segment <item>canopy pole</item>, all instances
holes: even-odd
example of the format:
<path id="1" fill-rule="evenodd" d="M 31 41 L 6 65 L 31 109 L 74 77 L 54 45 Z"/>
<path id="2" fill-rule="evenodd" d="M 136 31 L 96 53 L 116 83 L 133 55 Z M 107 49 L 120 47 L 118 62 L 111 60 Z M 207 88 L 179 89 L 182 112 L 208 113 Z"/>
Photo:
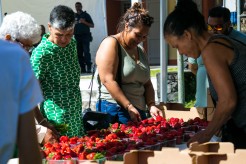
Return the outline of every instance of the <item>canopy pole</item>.
<path id="1" fill-rule="evenodd" d="M 168 1 L 166 1 L 160 0 L 160 68 L 161 66 L 160 71 L 160 102 L 162 102 L 166 103 L 167 101 L 167 89 L 168 65 L 168 46 L 164 38 L 163 28 L 165 20 L 168 14 Z"/>
<path id="2" fill-rule="evenodd" d="M 237 19 L 237 30 L 240 31 L 241 31 L 241 18 L 240 17 L 241 13 L 240 4 L 240 0 L 237 0 L 236 5 Z"/>
<path id="3" fill-rule="evenodd" d="M 2 24 L 3 16 L 2 11 L 3 13 L 2 8 L 2 1 L 0 0 L 0 26 Z"/>
<path id="4" fill-rule="evenodd" d="M 184 92 L 185 94 L 184 89 L 184 66 L 183 55 L 180 55 L 178 51 L 177 53 L 178 67 L 178 102 L 182 104 L 184 104 L 185 100 L 184 102 L 185 97 L 184 99 Z"/>

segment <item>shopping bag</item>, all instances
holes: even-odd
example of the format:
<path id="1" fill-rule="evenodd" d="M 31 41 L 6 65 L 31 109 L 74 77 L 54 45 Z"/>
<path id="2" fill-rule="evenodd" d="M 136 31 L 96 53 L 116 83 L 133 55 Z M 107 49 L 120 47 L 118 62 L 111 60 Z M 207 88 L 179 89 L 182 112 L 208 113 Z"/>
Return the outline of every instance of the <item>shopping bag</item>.
<path id="1" fill-rule="evenodd" d="M 82 115 L 83 122 L 85 131 L 95 130 L 106 129 L 109 127 L 111 120 L 111 116 L 107 113 L 95 111 L 92 111 L 91 108 L 86 108 L 88 109 L 83 110 Z"/>

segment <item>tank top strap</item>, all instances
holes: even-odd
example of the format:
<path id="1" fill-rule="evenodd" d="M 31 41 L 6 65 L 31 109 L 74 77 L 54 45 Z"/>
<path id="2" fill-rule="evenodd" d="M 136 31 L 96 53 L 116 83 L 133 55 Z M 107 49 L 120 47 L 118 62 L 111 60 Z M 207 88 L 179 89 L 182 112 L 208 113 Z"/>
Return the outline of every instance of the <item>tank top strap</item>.
<path id="1" fill-rule="evenodd" d="M 214 43 L 222 45 L 232 50 L 234 50 L 234 47 L 226 44 L 222 42 L 215 40 L 218 39 L 223 39 L 228 41 L 231 42 L 229 38 L 224 35 L 215 35 L 213 36 L 209 39 L 209 40 L 207 44 L 212 43 Z"/>
<path id="2" fill-rule="evenodd" d="M 212 41 L 208 43 L 216 43 L 224 46 L 232 50 L 234 50 L 234 48 L 224 43 L 217 41 Z"/>

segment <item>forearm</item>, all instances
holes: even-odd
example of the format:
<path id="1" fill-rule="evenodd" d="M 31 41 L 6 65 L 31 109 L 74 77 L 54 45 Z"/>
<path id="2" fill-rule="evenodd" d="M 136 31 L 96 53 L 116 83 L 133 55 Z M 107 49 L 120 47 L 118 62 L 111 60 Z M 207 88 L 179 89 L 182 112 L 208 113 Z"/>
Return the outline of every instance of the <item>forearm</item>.
<path id="1" fill-rule="evenodd" d="M 110 94 L 114 100 L 126 109 L 128 108 L 129 104 L 131 104 L 130 99 L 129 101 L 123 92 L 119 85 L 116 81 L 112 81 L 110 82 L 104 84 L 104 85 L 107 89 Z"/>
<path id="2" fill-rule="evenodd" d="M 224 104 L 218 102 L 213 117 L 208 126 L 206 129 L 208 133 L 208 134 L 212 136 L 213 135 L 219 130 L 220 130 L 223 125 L 230 119 L 231 115 L 234 110 L 234 107 L 229 105 L 225 103 L 222 103 Z"/>
<path id="3" fill-rule="evenodd" d="M 155 94 L 153 86 L 150 80 L 144 85 L 145 89 L 145 95 L 144 93 L 146 103 L 148 107 L 149 108 L 154 105 L 155 105 Z"/>
<path id="4" fill-rule="evenodd" d="M 36 125 L 36 131 L 39 145 L 40 144 L 41 144 L 44 139 L 45 136 L 47 132 L 48 128 L 44 126 L 40 125 Z"/>
<path id="5" fill-rule="evenodd" d="M 34 117 L 33 111 L 30 111 L 30 112 L 23 114 L 19 117 L 18 132 L 17 142 L 19 150 L 19 160 L 20 164 L 22 163 L 27 164 L 32 164 L 34 160 L 35 162 L 35 163 L 39 164 L 40 163 L 41 164 L 41 157 L 39 145 L 37 140 L 37 136 L 35 128 Z"/>
<path id="6" fill-rule="evenodd" d="M 94 28 L 94 24 L 90 23 L 86 21 L 82 22 L 87 26 L 91 28 Z"/>
<path id="7" fill-rule="evenodd" d="M 37 105 L 34 109 L 34 116 L 36 119 L 39 124 L 43 119 L 44 121 L 44 118 Z"/>

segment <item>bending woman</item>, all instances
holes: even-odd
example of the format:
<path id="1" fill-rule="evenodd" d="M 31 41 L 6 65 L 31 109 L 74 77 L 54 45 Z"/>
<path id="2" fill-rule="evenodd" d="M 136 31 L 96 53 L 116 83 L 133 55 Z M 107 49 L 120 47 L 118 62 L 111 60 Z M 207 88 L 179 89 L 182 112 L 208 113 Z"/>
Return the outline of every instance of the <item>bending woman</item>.
<path id="1" fill-rule="evenodd" d="M 154 117 L 158 115 L 162 115 L 162 113 L 155 105 L 155 98 L 153 86 L 150 79 L 150 69 L 147 56 L 143 48 L 139 44 L 147 38 L 153 19 L 141 5 L 140 3 L 135 3 L 132 7 L 126 11 L 118 25 L 118 33 L 108 37 L 103 40 L 96 54 L 96 61 L 98 72 L 99 92 L 97 106 L 97 110 L 106 112 L 117 118 L 117 122 L 126 124 L 129 121 L 141 121 L 142 119 L 146 119 L 146 105 L 150 111 L 150 114 Z"/>

